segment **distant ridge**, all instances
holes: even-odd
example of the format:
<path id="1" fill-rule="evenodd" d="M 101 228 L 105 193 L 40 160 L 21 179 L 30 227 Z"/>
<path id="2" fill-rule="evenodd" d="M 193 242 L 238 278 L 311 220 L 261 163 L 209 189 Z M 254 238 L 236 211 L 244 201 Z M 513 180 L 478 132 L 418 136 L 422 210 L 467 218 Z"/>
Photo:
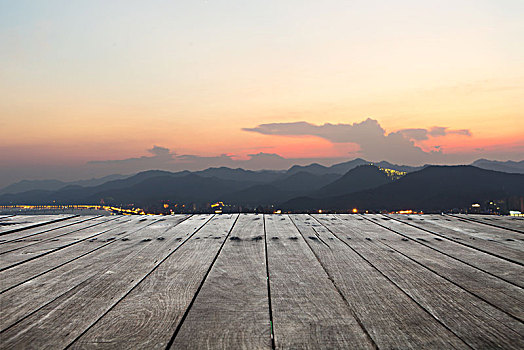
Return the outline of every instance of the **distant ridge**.
<path id="1" fill-rule="evenodd" d="M 504 161 L 506 162 L 499 161 L 495 161 L 484 159 L 479 159 L 472 163 L 471 165 L 484 169 L 498 171 L 510 173 L 517 173 L 524 174 L 524 160 L 518 162 L 512 161 Z"/>
<path id="2" fill-rule="evenodd" d="M 360 208 L 374 211 L 411 209 L 415 210 L 434 211 L 449 210 L 455 208 L 468 208 L 473 203 L 482 203 L 490 200 L 507 199 L 511 197 L 524 197 L 524 174 L 512 174 L 482 169 L 471 166 L 429 166 L 419 171 L 410 173 L 398 180 L 370 189 L 340 196 L 327 196 L 323 198 L 302 197 L 293 199 L 283 204 L 283 209 L 295 210 L 312 210 L 323 209 L 347 211 L 353 208 Z"/>
<path id="3" fill-rule="evenodd" d="M 489 200 L 499 200 L 510 209 L 524 210 L 518 199 L 524 196 L 524 174 L 487 170 L 472 166 L 427 166 L 400 177 L 387 177 L 385 169 L 393 169 L 390 163 L 382 162 L 372 165 L 360 159 L 327 167 L 316 164 L 304 167 L 293 167 L 286 171 L 253 171 L 241 169 L 211 168 L 197 172 L 184 171 L 174 172 L 159 170 L 149 170 L 127 177 L 117 176 L 104 178 L 112 180 L 91 186 L 82 186 L 75 183 L 60 184 L 50 181 L 47 185 L 61 187 L 57 189 L 34 189 L 17 193 L 0 194 L 0 205 L 39 204 L 105 204 L 117 206 L 139 206 L 145 208 L 163 208 L 165 202 L 199 211 L 210 210 L 210 203 L 225 202 L 230 208 L 270 210 L 276 208 L 292 211 L 314 211 L 320 209 L 346 211 L 353 207 L 376 211 L 385 210 L 411 209 L 436 211 L 470 207 L 473 202 L 478 203 Z M 503 163 L 507 166 L 517 167 L 521 162 Z M 84 183 L 93 184 L 102 179 L 94 179 Z M 336 173 L 346 168 L 351 168 L 345 174 Z M 402 171 L 407 167 L 396 167 Z M 485 166 L 491 162 L 482 161 Z"/>
<path id="4" fill-rule="evenodd" d="M 340 178 L 333 182 L 321 188 L 314 193 L 316 196 L 323 197 L 333 196 L 346 194 L 377 187 L 392 181 L 385 173 L 375 166 L 371 165 L 361 165 L 350 170 Z"/>
<path id="5" fill-rule="evenodd" d="M 398 165 L 390 163 L 386 161 L 382 161 L 377 163 L 370 162 L 365 160 L 361 158 L 357 158 L 346 162 L 338 163 L 328 167 L 315 163 L 306 166 L 302 166 L 296 165 L 290 168 L 287 172 L 292 173 L 303 171 L 309 172 L 317 175 L 332 174 L 337 174 L 342 175 L 355 168 L 362 165 L 368 165 L 372 164 L 381 167 L 395 170 L 405 172 L 410 172 L 422 169 L 423 166 L 419 167 L 415 167 L 403 165 Z"/>
<path id="6" fill-rule="evenodd" d="M 0 189 L 0 194 L 13 193 L 19 193 L 32 190 L 57 190 L 64 187 L 69 186 L 94 186 L 102 184 L 108 181 L 116 180 L 126 178 L 127 176 L 116 174 L 99 178 L 95 178 L 86 180 L 80 180 L 67 182 L 58 180 L 22 180 L 18 182 L 12 184 Z"/>
<path id="7" fill-rule="evenodd" d="M 273 181 L 285 174 L 294 174 L 300 172 L 305 172 L 317 175 L 335 174 L 342 175 L 346 173 L 350 170 L 360 165 L 371 164 L 384 168 L 405 172 L 411 172 L 420 170 L 429 165 L 415 167 L 411 166 L 393 164 L 386 161 L 375 162 L 375 163 L 359 158 L 357 158 L 349 161 L 335 164 L 331 166 L 325 166 L 315 163 L 305 166 L 294 165 L 286 171 L 276 170 L 263 170 L 255 171 L 238 168 L 234 169 L 226 167 L 212 167 L 204 170 L 192 172 L 188 171 L 170 172 L 165 170 L 165 173 L 173 174 L 175 176 L 180 176 L 192 173 L 204 177 L 213 177 L 230 180 L 247 181 L 251 181 L 261 183 L 265 183 Z M 109 181 L 126 179 L 135 175 L 125 175 L 115 174 L 108 176 L 86 180 L 71 181 L 67 182 L 53 179 L 45 180 L 22 180 L 0 189 L 0 195 L 9 193 L 13 194 L 20 193 L 32 190 L 41 190 L 54 191 L 69 186 L 79 186 L 88 187 L 100 185 Z M 483 159 L 478 159 L 470 165 L 489 170 L 493 170 L 510 173 L 524 173 L 524 160 L 519 162 L 511 161 L 494 161 Z M 162 170 L 149 170 L 135 174 L 149 174 Z"/>

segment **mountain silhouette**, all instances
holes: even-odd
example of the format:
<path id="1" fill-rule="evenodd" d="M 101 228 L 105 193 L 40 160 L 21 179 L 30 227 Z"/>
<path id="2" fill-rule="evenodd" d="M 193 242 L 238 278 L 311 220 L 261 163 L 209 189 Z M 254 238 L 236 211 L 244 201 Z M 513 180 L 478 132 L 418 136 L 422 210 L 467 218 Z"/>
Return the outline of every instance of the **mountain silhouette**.
<path id="1" fill-rule="evenodd" d="M 384 168 L 386 168 L 404 172 L 410 172 L 419 170 L 424 167 L 414 167 L 403 165 L 398 165 L 390 163 L 386 161 L 382 161 L 377 163 L 373 163 L 369 161 L 365 160 L 361 158 L 357 158 L 346 162 L 338 163 L 328 167 L 315 163 L 306 166 L 302 166 L 296 165 L 291 167 L 287 172 L 287 173 L 291 174 L 299 172 L 308 172 L 317 175 L 333 174 L 337 174 L 342 175 L 346 173 L 350 170 L 362 165 L 368 165 L 372 164 Z"/>
<path id="2" fill-rule="evenodd" d="M 393 164 L 386 161 L 372 162 L 359 158 L 333 165 L 328 167 L 315 163 L 305 166 L 294 165 L 287 170 L 261 170 L 255 171 L 238 168 L 234 169 L 225 167 L 211 168 L 195 172 L 185 171 L 173 172 L 158 170 L 151 170 L 145 171 L 132 175 L 122 175 L 116 174 L 103 177 L 84 180 L 69 181 L 67 182 L 53 179 L 47 180 L 22 180 L 0 189 L 0 195 L 9 193 L 14 194 L 35 190 L 54 191 L 70 186 L 94 187 L 115 180 L 122 180 L 130 178 L 135 182 L 152 176 L 157 176 L 161 174 L 176 176 L 180 177 L 192 173 L 204 177 L 214 177 L 227 180 L 250 181 L 261 184 L 272 182 L 286 175 L 291 175 L 301 172 L 305 172 L 316 175 L 336 174 L 340 176 L 346 173 L 350 170 L 360 165 L 371 164 L 384 168 L 392 169 L 404 172 L 411 172 L 420 170 L 426 166 L 414 167 L 410 166 Z M 517 162 L 511 161 L 502 162 L 480 159 L 470 164 L 480 168 L 511 173 L 524 173 L 524 161 Z M 126 182 L 122 182 L 122 186 L 126 187 Z"/>
<path id="3" fill-rule="evenodd" d="M 95 186 L 85 186 L 70 184 L 55 190 L 35 189 L 19 193 L 8 193 L 0 195 L 0 205 L 27 204 L 105 204 L 117 206 L 138 206 L 146 208 L 159 208 L 166 202 L 190 206 L 202 211 L 210 210 L 210 203 L 222 201 L 234 208 L 278 208 L 289 211 L 314 211 L 320 209 L 338 211 L 347 211 L 353 208 L 375 211 L 408 209 L 428 211 L 438 211 L 469 207 L 473 203 L 482 203 L 489 200 L 495 200 L 519 202 L 524 195 L 524 174 L 515 174 L 482 169 L 471 166 L 425 166 L 420 170 L 411 172 L 394 181 L 375 165 L 352 166 L 365 160 L 358 159 L 351 163 L 339 163 L 337 168 L 314 165 L 307 167 L 293 167 L 286 171 L 251 171 L 242 169 L 212 168 L 197 172 L 172 172 L 160 170 L 150 170 L 121 179 L 110 180 Z M 331 171 L 339 171 L 344 167 L 352 168 L 343 175 Z M 522 208 L 516 204 L 517 211 Z"/>
<path id="4" fill-rule="evenodd" d="M 258 184 L 238 191 L 233 193 L 224 195 L 223 199 L 227 202 L 242 205 L 250 205 L 254 206 L 263 205 L 277 205 L 299 195 L 321 187 L 339 178 L 339 175 L 334 174 L 318 175 L 302 171 L 301 172 L 281 175 L 279 179 L 265 184 Z"/>
<path id="5" fill-rule="evenodd" d="M 519 162 L 511 161 L 507 161 L 503 162 L 499 161 L 493 161 L 485 159 L 479 159 L 475 161 L 471 165 L 484 169 L 511 173 L 519 173 L 524 174 L 524 160 Z"/>
<path id="6" fill-rule="evenodd" d="M 385 210 L 397 210 L 408 209 L 430 211 L 448 210 L 455 208 L 467 208 L 473 203 L 481 203 L 489 200 L 502 199 L 514 196 L 524 196 L 524 174 L 512 174 L 482 169 L 471 166 L 429 166 L 419 171 L 410 173 L 395 181 L 374 188 L 344 195 L 334 196 L 327 196 L 323 198 L 301 197 L 290 200 L 282 205 L 282 209 L 297 210 L 311 210 L 324 209 L 346 211 L 356 208 L 376 211 Z"/>
<path id="7" fill-rule="evenodd" d="M 51 191 L 56 190 L 63 188 L 67 186 L 73 186 L 77 185 L 82 186 L 94 186 L 102 184 L 112 180 L 127 178 L 128 176 L 116 174 L 98 178 L 96 178 L 85 180 L 70 181 L 68 182 L 57 180 L 22 180 L 0 189 L 0 194 L 13 193 L 19 193 L 28 191 L 33 190 L 47 190 Z"/>
<path id="8" fill-rule="evenodd" d="M 312 193 L 313 196 L 320 197 L 326 197 L 352 193 L 358 191 L 377 187 L 392 181 L 385 173 L 375 166 L 371 165 L 361 165 L 350 170 L 340 178 Z"/>

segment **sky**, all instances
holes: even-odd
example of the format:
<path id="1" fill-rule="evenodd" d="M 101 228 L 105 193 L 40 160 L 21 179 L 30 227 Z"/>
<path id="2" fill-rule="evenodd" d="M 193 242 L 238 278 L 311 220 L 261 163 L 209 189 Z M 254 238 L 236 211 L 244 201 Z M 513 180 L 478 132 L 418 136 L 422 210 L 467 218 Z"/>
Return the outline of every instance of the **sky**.
<path id="1" fill-rule="evenodd" d="M 237 166 L 253 169 L 282 169 L 294 164 L 317 162 L 327 165 L 359 157 L 372 161 L 385 160 L 400 164 L 465 164 L 477 159 L 524 160 L 524 1 L 518 0 L 396 0 L 330 0 L 198 1 L 0 0 L 0 187 L 22 179 L 79 179 L 151 169 L 195 170 L 213 166 Z"/>

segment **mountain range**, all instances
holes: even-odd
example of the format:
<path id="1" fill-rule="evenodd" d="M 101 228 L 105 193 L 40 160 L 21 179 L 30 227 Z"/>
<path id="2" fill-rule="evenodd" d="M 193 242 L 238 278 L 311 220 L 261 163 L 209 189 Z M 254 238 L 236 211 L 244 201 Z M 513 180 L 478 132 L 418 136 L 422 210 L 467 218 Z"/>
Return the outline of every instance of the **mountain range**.
<path id="1" fill-rule="evenodd" d="M 458 208 L 467 208 L 473 203 L 486 203 L 497 199 L 508 210 L 523 204 L 518 199 L 524 196 L 524 162 L 494 162 L 482 160 L 475 161 L 476 166 L 429 166 L 417 167 L 401 166 L 383 162 L 371 164 L 361 158 L 327 167 L 317 164 L 305 166 L 294 166 L 286 171 L 276 171 L 272 170 L 254 171 L 221 167 L 192 172 L 187 171 L 173 172 L 158 170 L 145 171 L 131 176 L 113 175 L 108 177 L 67 183 L 54 180 L 44 181 L 24 181 L 8 186 L 0 191 L 0 205 L 29 204 L 101 204 L 131 206 L 157 211 L 162 210 L 165 203 L 170 208 L 190 208 L 194 211 L 209 211 L 211 203 L 221 201 L 229 205 L 229 210 L 271 210 L 279 208 L 288 211 L 315 211 L 320 210 L 347 211 L 353 208 L 372 211 L 409 209 L 429 211 L 440 211 Z M 482 169 L 478 166 L 486 168 L 503 169 L 508 172 Z"/>
<path id="2" fill-rule="evenodd" d="M 352 208 L 373 211 L 393 211 L 407 209 L 413 209 L 418 211 L 435 212 L 469 208 L 475 203 L 481 204 L 486 208 L 490 202 L 500 206 L 506 206 L 505 210 L 522 209 L 524 193 L 524 174 L 514 174 L 482 169 L 472 166 L 429 166 L 419 171 L 409 173 L 397 180 L 370 188 L 331 196 L 315 197 L 305 196 L 293 199 L 280 205 L 284 210 L 301 211 L 309 211 L 319 209 L 337 211 L 346 211 Z"/>

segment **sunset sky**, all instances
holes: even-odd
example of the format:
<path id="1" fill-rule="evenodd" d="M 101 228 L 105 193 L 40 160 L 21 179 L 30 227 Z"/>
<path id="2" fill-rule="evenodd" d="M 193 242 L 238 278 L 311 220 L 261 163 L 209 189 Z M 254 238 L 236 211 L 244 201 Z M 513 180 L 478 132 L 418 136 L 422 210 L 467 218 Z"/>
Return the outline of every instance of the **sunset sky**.
<path id="1" fill-rule="evenodd" d="M 22 179 L 76 179 L 155 168 L 171 170 L 194 169 L 223 165 L 250 168 L 285 168 L 291 164 L 317 162 L 328 164 L 359 157 L 374 161 L 385 160 L 409 165 L 469 163 L 475 159 L 524 160 L 524 1 L 520 0 L 418 0 L 376 1 L 372 0 L 156 1 L 87 1 L 0 0 L 0 187 Z"/>

